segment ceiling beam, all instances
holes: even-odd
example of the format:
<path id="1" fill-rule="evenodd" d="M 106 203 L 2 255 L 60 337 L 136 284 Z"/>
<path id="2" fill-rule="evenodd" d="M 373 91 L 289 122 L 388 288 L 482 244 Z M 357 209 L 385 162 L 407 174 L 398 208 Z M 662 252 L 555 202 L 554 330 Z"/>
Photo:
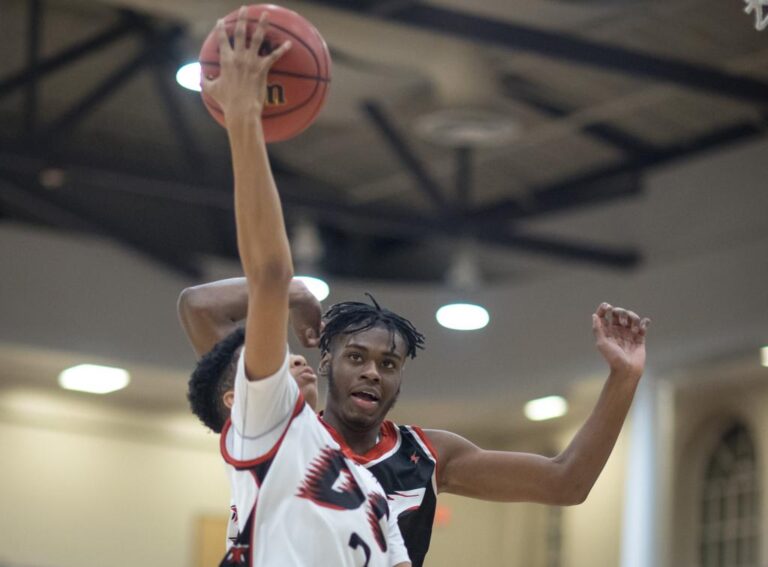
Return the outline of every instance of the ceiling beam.
<path id="1" fill-rule="evenodd" d="M 551 118 L 566 118 L 576 109 L 567 107 L 562 104 L 552 102 L 539 92 L 539 87 L 521 78 L 510 75 L 507 75 L 501 79 L 501 87 L 505 95 L 509 98 L 523 103 L 546 115 Z M 606 123 L 595 123 L 582 126 L 582 130 L 596 140 L 630 155 L 646 154 L 658 149 L 621 129 Z"/>
<path id="2" fill-rule="evenodd" d="M 38 69 L 40 49 L 40 38 L 43 21 L 43 7 L 42 0 L 28 0 L 27 42 L 26 65 L 33 72 L 25 89 L 23 120 L 23 127 L 25 132 L 33 131 L 36 127 L 38 111 Z"/>
<path id="3" fill-rule="evenodd" d="M 479 239 L 489 244 L 505 246 L 527 252 L 551 256 L 574 262 L 581 262 L 619 269 L 630 269 L 639 266 L 642 261 L 642 255 L 635 249 L 624 247 L 616 247 L 576 240 L 570 238 L 566 239 L 526 234 L 516 230 L 507 232 L 496 230 L 480 231 L 475 234 Z"/>
<path id="4" fill-rule="evenodd" d="M 471 203 L 471 198 L 473 179 L 473 150 L 469 147 L 460 147 L 455 150 L 456 167 L 455 165 L 455 179 L 457 210 L 462 213 L 468 209 Z"/>
<path id="5" fill-rule="evenodd" d="M 415 178 L 417 182 L 417 186 L 437 210 L 446 211 L 448 207 L 440 185 L 428 171 L 426 166 L 418 157 L 405 138 L 398 130 L 393 119 L 389 116 L 381 105 L 374 101 L 368 101 L 363 104 L 364 110 L 390 147 Z"/>
<path id="6" fill-rule="evenodd" d="M 642 192 L 641 175 L 651 168 L 669 164 L 681 158 L 688 158 L 734 142 L 745 141 L 766 132 L 767 124 L 742 123 L 706 134 L 688 142 L 667 147 L 654 152 L 631 158 L 618 164 L 609 166 L 565 181 L 531 191 L 524 200 L 518 198 L 501 200 L 468 213 L 467 218 L 474 223 L 528 219 L 561 210 L 572 209 L 610 200 L 638 195 Z"/>
<path id="7" fill-rule="evenodd" d="M 399 209 L 352 205 L 317 197 L 311 190 L 312 183 L 305 180 L 277 177 L 277 182 L 286 214 L 301 214 L 320 222 L 354 231 L 363 234 L 393 236 L 422 239 L 438 237 L 452 239 L 467 236 L 475 236 L 488 243 L 503 247 L 543 253 L 553 256 L 614 268 L 629 268 L 635 265 L 639 255 L 633 249 L 615 249 L 591 243 L 576 243 L 529 235 L 513 231 L 505 226 L 486 223 L 465 223 L 453 216 L 424 215 Z M 67 172 L 68 183 L 74 187 L 83 182 L 103 190 L 171 200 L 181 203 L 193 204 L 233 212 L 233 194 L 208 186 L 168 182 L 140 176 L 103 172 L 79 166 Z M 13 154 L 0 154 L 0 163 L 23 163 L 31 174 L 44 163 L 15 158 Z"/>
<path id="8" fill-rule="evenodd" d="M 598 244 L 531 235 L 495 225 L 484 223 L 463 223 L 461 219 L 427 216 L 399 210 L 344 205 L 316 201 L 311 199 L 283 200 L 286 207 L 300 209 L 318 220 L 364 233 L 420 239 L 438 237 L 452 239 L 459 239 L 470 236 L 496 246 L 532 252 L 597 266 L 619 269 L 629 269 L 637 266 L 641 260 L 640 252 L 632 248 L 610 247 Z"/>
<path id="9" fill-rule="evenodd" d="M 53 227 L 87 233 L 101 234 L 176 273 L 185 278 L 198 279 L 203 275 L 196 265 L 179 253 L 162 250 L 125 230 L 85 212 L 58 196 L 17 175 L 0 171 L 0 202 L 6 207 L 22 211 L 27 215 Z"/>
<path id="10" fill-rule="evenodd" d="M 0 79 L 0 98 L 59 69 L 86 56 L 97 52 L 108 45 L 120 40 L 126 35 L 139 29 L 140 17 L 130 12 L 122 12 L 120 21 L 116 24 L 97 34 L 64 50 L 57 54 L 39 60 L 37 66 L 33 68 L 28 66 L 21 70 L 6 76 Z"/>
<path id="11" fill-rule="evenodd" d="M 417 1 L 397 2 L 353 2 L 349 0 L 314 0 L 314 2 L 363 13 L 383 19 L 477 42 L 500 46 L 520 52 L 528 52 L 559 60 L 591 66 L 635 77 L 644 77 L 764 105 L 768 99 L 768 83 L 723 71 L 717 67 L 693 63 L 680 59 L 653 55 L 587 39 L 568 33 L 543 30 L 521 24 L 498 20 Z"/>
<path id="12" fill-rule="evenodd" d="M 155 55 L 156 50 L 163 49 L 178 38 L 184 31 L 180 28 L 175 26 L 163 32 L 158 32 L 157 36 L 148 41 L 137 55 L 114 71 L 90 92 L 61 115 L 54 122 L 47 126 L 35 137 L 45 141 L 64 133 L 69 133 L 75 125 L 97 109 L 99 105 L 111 96 L 137 73 L 150 63 Z"/>
<path id="13" fill-rule="evenodd" d="M 172 130 L 175 134 L 185 160 L 185 165 L 197 175 L 206 175 L 208 171 L 205 156 L 195 139 L 191 125 L 184 112 L 184 102 L 181 98 L 181 93 L 174 81 L 175 73 L 181 65 L 181 59 L 178 55 L 178 37 L 174 40 L 169 41 L 165 49 L 158 49 L 152 60 L 152 72 L 156 90 L 163 104 L 164 113 L 167 117 Z M 150 44 L 153 40 L 153 31 L 147 30 L 147 40 Z"/>

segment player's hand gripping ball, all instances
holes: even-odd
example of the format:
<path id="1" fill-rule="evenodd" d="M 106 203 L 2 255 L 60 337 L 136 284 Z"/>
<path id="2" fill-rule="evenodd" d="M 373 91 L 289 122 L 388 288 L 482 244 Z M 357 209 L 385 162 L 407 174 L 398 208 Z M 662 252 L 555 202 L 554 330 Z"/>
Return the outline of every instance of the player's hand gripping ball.
<path id="1" fill-rule="evenodd" d="M 268 11 L 268 27 L 260 51 L 264 56 L 290 39 L 292 48 L 278 60 L 269 72 L 267 80 L 267 94 L 262 119 L 264 134 L 267 142 L 283 141 L 296 136 L 312 124 L 324 104 L 330 83 L 331 61 L 326 43 L 315 27 L 298 13 L 275 5 L 260 4 L 247 7 L 247 25 L 246 40 L 248 44 L 263 11 Z M 215 27 L 203 43 L 199 57 L 202 75 L 211 80 L 219 75 L 219 47 Z M 203 92 L 203 103 L 220 125 L 225 125 L 223 112 L 216 102 Z M 225 29 L 232 43 L 239 10 L 235 10 L 223 18 Z"/>

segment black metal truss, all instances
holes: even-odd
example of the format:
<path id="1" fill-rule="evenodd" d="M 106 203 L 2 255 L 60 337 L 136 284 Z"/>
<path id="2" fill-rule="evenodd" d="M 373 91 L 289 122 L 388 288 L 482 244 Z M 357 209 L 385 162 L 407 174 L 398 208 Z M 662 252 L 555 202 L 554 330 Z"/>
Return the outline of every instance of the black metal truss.
<path id="1" fill-rule="evenodd" d="M 38 60 L 36 66 L 28 66 L 5 77 L 0 78 L 0 99 L 18 89 L 39 80 L 45 76 L 81 59 L 111 44 L 119 41 L 129 34 L 140 30 L 144 18 L 127 11 L 121 11 L 119 21 L 115 24 L 87 39 L 77 43 L 57 54 Z"/>
<path id="2" fill-rule="evenodd" d="M 501 87 L 504 94 L 511 99 L 521 102 L 552 118 L 566 118 L 576 110 L 548 100 L 535 86 L 520 78 L 508 74 L 501 78 Z M 582 131 L 598 141 L 620 150 L 629 155 L 645 154 L 653 151 L 657 148 L 615 126 L 605 123 L 595 123 L 583 126 Z"/>
<path id="3" fill-rule="evenodd" d="M 132 231 L 128 231 L 106 222 L 102 218 L 84 211 L 73 204 L 70 200 L 40 186 L 33 177 L 0 170 L 0 201 L 5 209 L 16 210 L 40 222 L 66 229 L 102 235 L 137 252 L 164 267 L 170 269 L 185 278 L 199 279 L 202 273 L 191 260 L 175 250 L 164 250 L 155 243 L 139 236 Z"/>
<path id="4" fill-rule="evenodd" d="M 410 147 L 404 136 L 399 130 L 382 106 L 372 100 L 363 104 L 363 109 L 394 152 L 416 180 L 419 188 L 438 211 L 446 212 L 447 203 L 442 190 L 429 172 L 424 164 Z"/>
<path id="5" fill-rule="evenodd" d="M 371 102 L 364 110 L 411 173 L 437 213 L 424 215 L 408 211 L 349 205 L 316 195 L 336 195 L 337 190 L 272 161 L 287 213 L 300 212 L 322 222 L 374 234 L 451 238 L 470 236 L 489 244 L 619 268 L 634 267 L 641 259 L 635 250 L 526 234 L 521 227 L 521 222 L 554 212 L 641 194 L 641 173 L 650 168 L 765 132 L 765 124 L 741 124 L 672 147 L 652 148 L 605 123 L 589 126 L 584 131 L 627 152 L 628 158 L 622 162 L 554 185 L 532 189 L 524 200 L 508 199 L 482 207 L 471 207 L 471 149 L 456 149 L 455 199 L 448 199 L 448 192 L 436 182 L 381 106 Z M 112 171 L 102 172 L 67 155 L 62 143 L 51 145 L 50 140 L 68 131 L 139 71 L 149 69 L 154 73 L 156 90 L 175 131 L 180 133 L 179 143 L 187 164 L 202 164 L 202 157 L 166 76 L 170 64 L 179 62 L 173 51 L 184 30 L 176 25 L 155 27 L 147 18 L 123 10 L 118 24 L 51 57 L 39 58 L 37 32 L 42 16 L 42 0 L 30 0 L 27 68 L 0 79 L 0 97 L 20 88 L 26 88 L 25 125 L 36 126 L 36 88 L 43 77 L 133 32 L 145 40 L 142 50 L 52 123 L 37 131 L 37 139 L 46 142 L 43 147 L 27 145 L 0 151 L 0 170 L 4 191 L 2 202 L 6 210 L 18 210 L 53 225 L 102 233 L 190 278 L 199 272 L 187 254 L 170 253 L 123 228 L 113 226 L 80 210 L 63 197 L 42 189 L 35 180 L 52 155 L 58 156 L 57 165 L 68 169 L 73 183 L 81 174 L 104 189 L 196 204 L 211 210 L 232 210 L 232 198 L 213 179 L 192 175 L 197 181 L 189 184 L 189 178 L 170 181 Z M 630 73 L 637 71 L 644 75 L 764 103 L 767 84 L 680 62 L 647 56 L 561 34 L 543 32 L 411 2 L 397 2 L 377 10 L 378 16 L 476 39 Z M 522 93 L 523 101 L 555 117 L 570 112 L 529 91 Z M 357 2 L 379 9 L 381 2 Z M 437 18 L 425 22 L 427 13 Z"/>
<path id="6" fill-rule="evenodd" d="M 528 52 L 555 59 L 599 68 L 636 77 L 645 77 L 703 91 L 765 105 L 768 100 L 768 83 L 722 70 L 713 66 L 697 64 L 678 59 L 647 54 L 618 46 L 597 42 L 564 32 L 548 31 L 516 23 L 501 21 L 416 1 L 403 1 L 313 0 L 317 3 L 368 14 L 378 18 L 482 43 L 504 47 L 519 52 Z"/>
<path id="7" fill-rule="evenodd" d="M 468 212 L 468 217 L 474 222 L 493 222 L 502 220 L 513 221 L 565 210 L 638 194 L 641 190 L 640 176 L 650 168 L 669 164 L 679 159 L 691 157 L 737 141 L 743 141 L 765 133 L 768 129 L 768 124 L 764 122 L 757 124 L 751 122 L 727 127 L 701 136 L 688 142 L 658 149 L 654 152 L 630 158 L 622 162 L 550 186 L 531 189 L 524 203 L 517 199 L 505 199 Z"/>
<path id="8" fill-rule="evenodd" d="M 467 219 L 468 205 L 471 188 L 471 149 L 459 148 L 456 152 L 456 198 L 447 203 L 442 197 L 444 193 L 439 184 L 426 170 L 421 161 L 400 133 L 393 120 L 379 104 L 370 101 L 364 104 L 364 109 L 390 146 L 414 177 L 420 187 L 439 208 L 437 215 L 439 222 L 431 224 L 432 230 L 444 236 L 463 237 L 470 236 L 495 245 L 520 249 L 576 261 L 582 261 L 615 268 L 628 268 L 636 266 L 640 260 L 640 253 L 634 250 L 617 249 L 592 243 L 577 243 L 560 239 L 521 234 L 519 228 L 511 231 L 506 218 L 496 218 L 480 222 Z M 418 222 L 420 228 L 425 228 L 425 219 L 411 218 L 407 224 L 411 226 Z M 621 191 L 624 196 L 631 194 L 627 187 L 622 186 Z M 413 230 L 407 226 L 398 226 L 398 231 Z M 631 183 L 630 188 L 634 193 L 636 185 Z"/>

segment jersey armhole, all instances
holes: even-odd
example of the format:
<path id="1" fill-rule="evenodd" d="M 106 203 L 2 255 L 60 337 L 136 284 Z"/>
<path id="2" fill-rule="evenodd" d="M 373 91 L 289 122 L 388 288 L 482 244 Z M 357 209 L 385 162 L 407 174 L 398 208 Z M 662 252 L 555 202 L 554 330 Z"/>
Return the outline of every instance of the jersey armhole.
<path id="1" fill-rule="evenodd" d="M 220 449 L 222 456 L 227 463 L 239 470 L 252 468 L 261 464 L 273 458 L 281 445 L 288 431 L 293 420 L 303 411 L 305 404 L 304 396 L 300 391 L 297 400 L 289 420 L 279 438 L 271 448 L 261 456 L 254 459 L 246 460 L 240 460 L 231 455 L 227 447 L 227 437 L 232 426 L 231 418 L 227 419 L 222 429 L 220 437 Z"/>
<path id="2" fill-rule="evenodd" d="M 438 478 L 439 456 L 434 446 L 429 438 L 422 428 L 417 426 L 410 426 L 413 431 L 418 437 L 418 438 L 427 450 L 427 451 L 431 456 L 435 463 L 435 470 L 434 474 L 436 479 Z"/>

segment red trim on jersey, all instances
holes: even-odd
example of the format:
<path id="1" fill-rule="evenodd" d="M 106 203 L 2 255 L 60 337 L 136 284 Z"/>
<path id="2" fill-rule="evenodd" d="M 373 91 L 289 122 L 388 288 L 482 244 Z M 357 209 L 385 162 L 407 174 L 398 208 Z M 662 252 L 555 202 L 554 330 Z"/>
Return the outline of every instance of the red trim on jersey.
<path id="1" fill-rule="evenodd" d="M 238 469 L 244 469 L 253 467 L 263 463 L 273 458 L 283 441 L 293 420 L 299 415 L 304 408 L 305 404 L 304 398 L 301 392 L 299 392 L 297 400 L 289 421 L 280 437 L 270 450 L 265 454 L 255 459 L 244 461 L 238 460 L 231 456 L 227 450 L 226 441 L 228 432 L 232 425 L 231 418 L 227 419 L 222 430 L 220 438 L 220 450 L 223 457 L 226 462 Z"/>
<path id="2" fill-rule="evenodd" d="M 435 462 L 435 478 L 438 478 L 437 474 L 439 466 L 439 458 L 438 453 L 435 448 L 431 441 L 423 430 L 423 429 L 417 426 L 409 426 L 418 436 L 425 445 L 430 451 Z"/>
<path id="3" fill-rule="evenodd" d="M 433 457 L 436 462 L 438 461 L 438 453 L 435 448 L 431 441 L 422 428 L 417 426 L 411 425 L 411 429 L 417 434 L 427 447 L 432 454 Z"/>
<path id="4" fill-rule="evenodd" d="M 376 460 L 395 447 L 398 439 L 397 429 L 394 423 L 390 421 L 384 421 L 381 426 L 379 432 L 379 442 L 367 452 L 362 455 L 356 454 L 349 446 L 340 434 L 322 418 L 322 415 L 318 415 L 318 418 L 341 448 L 344 455 L 358 464 L 365 465 Z"/>

